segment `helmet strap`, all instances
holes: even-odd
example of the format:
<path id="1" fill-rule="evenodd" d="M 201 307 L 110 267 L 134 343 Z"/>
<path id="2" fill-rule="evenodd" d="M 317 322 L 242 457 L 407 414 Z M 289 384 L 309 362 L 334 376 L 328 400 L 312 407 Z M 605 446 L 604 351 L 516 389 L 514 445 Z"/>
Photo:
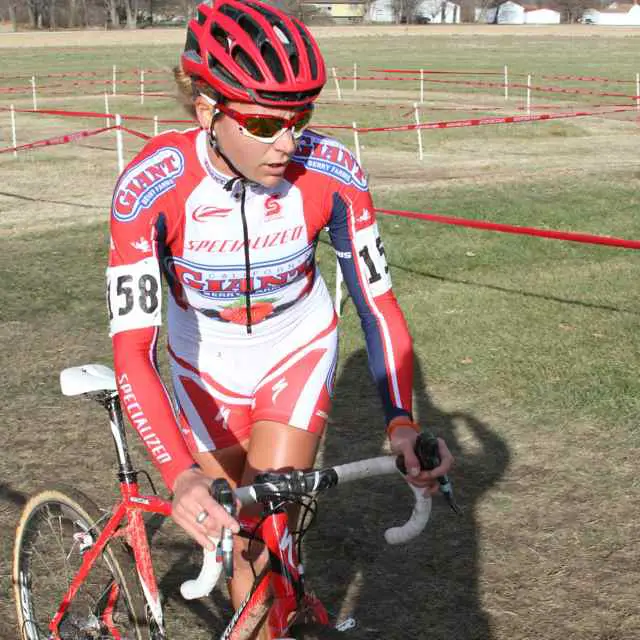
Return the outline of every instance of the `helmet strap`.
<path id="1" fill-rule="evenodd" d="M 220 147 L 220 144 L 215 134 L 214 127 L 216 119 L 221 112 L 216 109 L 212 118 L 208 133 L 208 140 L 213 152 L 221 158 L 232 172 L 236 174 L 239 178 L 248 183 L 254 182 L 249 179 L 237 168 Z"/>

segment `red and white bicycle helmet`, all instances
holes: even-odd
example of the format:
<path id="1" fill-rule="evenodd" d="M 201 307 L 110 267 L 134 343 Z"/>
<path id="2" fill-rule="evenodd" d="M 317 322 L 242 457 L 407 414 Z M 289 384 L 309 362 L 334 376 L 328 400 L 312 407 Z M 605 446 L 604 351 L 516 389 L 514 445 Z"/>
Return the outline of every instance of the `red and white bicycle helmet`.
<path id="1" fill-rule="evenodd" d="M 272 6 L 256 0 L 214 0 L 212 6 L 202 2 L 197 9 L 197 17 L 189 22 L 186 43 L 181 62 L 184 72 L 195 80 L 203 82 L 230 101 L 252 102 L 275 107 L 295 107 L 309 104 L 317 98 L 326 81 L 326 71 L 322 55 L 312 35 L 299 20 Z"/>

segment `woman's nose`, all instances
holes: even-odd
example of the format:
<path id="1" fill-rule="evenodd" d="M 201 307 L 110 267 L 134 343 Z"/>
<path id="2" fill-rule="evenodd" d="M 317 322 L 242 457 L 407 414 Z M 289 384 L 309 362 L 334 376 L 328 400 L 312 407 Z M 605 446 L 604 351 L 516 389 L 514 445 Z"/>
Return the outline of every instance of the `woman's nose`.
<path id="1" fill-rule="evenodd" d="M 276 150 L 285 154 L 288 156 L 292 156 L 295 151 L 296 147 L 296 143 L 291 129 L 288 129 L 273 143 Z"/>

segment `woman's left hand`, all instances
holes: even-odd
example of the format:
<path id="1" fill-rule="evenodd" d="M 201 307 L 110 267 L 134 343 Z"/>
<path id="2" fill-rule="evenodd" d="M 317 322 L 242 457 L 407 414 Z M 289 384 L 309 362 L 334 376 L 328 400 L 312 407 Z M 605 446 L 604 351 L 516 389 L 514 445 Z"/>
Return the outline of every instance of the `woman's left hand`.
<path id="1" fill-rule="evenodd" d="M 409 426 L 399 426 L 394 429 L 390 439 L 391 450 L 395 453 L 404 457 L 407 474 L 406 478 L 409 483 L 418 487 L 426 488 L 430 495 L 435 495 L 439 490 L 438 477 L 446 475 L 453 465 L 454 459 L 445 441 L 441 438 L 437 438 L 439 455 L 441 462 L 435 469 L 421 471 L 419 462 L 414 451 L 415 445 L 419 432 Z"/>

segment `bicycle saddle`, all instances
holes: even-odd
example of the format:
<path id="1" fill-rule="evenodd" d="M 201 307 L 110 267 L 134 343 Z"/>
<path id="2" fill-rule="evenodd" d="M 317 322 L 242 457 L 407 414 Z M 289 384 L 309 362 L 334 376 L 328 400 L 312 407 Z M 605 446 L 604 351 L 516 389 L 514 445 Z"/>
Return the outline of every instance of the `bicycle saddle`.
<path id="1" fill-rule="evenodd" d="M 86 365 L 67 368 L 61 371 L 60 376 L 60 382 L 61 390 L 64 395 L 71 396 L 100 391 L 115 391 L 117 387 L 114 373 L 112 369 L 104 365 L 98 364 L 88 364 Z"/>

